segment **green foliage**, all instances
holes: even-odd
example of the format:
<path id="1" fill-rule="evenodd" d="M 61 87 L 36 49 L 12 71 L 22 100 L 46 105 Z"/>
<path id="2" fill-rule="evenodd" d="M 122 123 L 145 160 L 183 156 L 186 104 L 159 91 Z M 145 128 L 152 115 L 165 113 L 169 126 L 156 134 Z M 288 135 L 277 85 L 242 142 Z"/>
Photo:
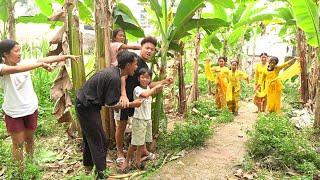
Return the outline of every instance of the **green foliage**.
<path id="1" fill-rule="evenodd" d="M 144 37 L 144 32 L 139 23 L 132 13 L 131 11 L 125 4 L 121 3 L 117 3 L 113 10 L 113 14 L 114 24 L 119 27 L 123 28 L 126 32 L 136 37 Z"/>
<path id="2" fill-rule="evenodd" d="M 0 167 L 5 164 L 6 164 L 8 158 L 9 159 L 11 156 L 10 147 L 8 142 L 1 139 L 0 142 Z"/>
<path id="3" fill-rule="evenodd" d="M 234 120 L 234 116 L 232 112 L 230 112 L 227 108 L 223 108 L 220 112 L 218 117 L 217 118 L 217 122 L 222 123 L 232 122 Z"/>
<path id="4" fill-rule="evenodd" d="M 319 15 L 318 8 L 317 4 L 312 0 L 288 0 L 288 1 L 292 8 L 291 8 L 298 27 L 302 29 L 306 34 L 308 40 L 308 44 L 313 45 L 311 46 L 319 47 L 320 43 L 319 19 Z"/>
<path id="5" fill-rule="evenodd" d="M 299 91 L 296 90 L 299 89 L 299 84 L 297 79 L 295 82 L 289 81 L 285 81 L 285 83 L 283 83 L 284 88 L 283 89 L 283 100 L 284 102 L 289 104 L 291 107 L 296 108 L 300 108 L 302 107 L 302 103 L 300 103 L 300 96 L 301 96 Z"/>
<path id="6" fill-rule="evenodd" d="M 191 118 L 187 120 L 185 124 L 175 124 L 174 129 L 171 133 L 163 134 L 162 138 L 162 142 L 160 139 L 159 146 L 162 150 L 169 151 L 179 151 L 185 149 L 191 149 L 196 147 L 200 147 L 204 145 L 206 139 L 212 134 L 212 130 L 211 125 L 212 125 L 212 121 L 204 118 L 202 119 L 197 118 L 195 119 L 191 117 Z"/>
<path id="7" fill-rule="evenodd" d="M 1 21 L 6 22 L 8 19 L 8 15 L 9 17 L 8 13 L 8 9 L 7 0 L 0 0 L 0 12 L 1 10 L 0 16 L 0 20 L 3 20 Z"/>
<path id="8" fill-rule="evenodd" d="M 253 84 L 248 84 L 247 82 L 241 81 L 240 84 L 241 87 L 240 100 L 245 100 L 249 98 L 252 98 L 253 97 L 255 92 L 254 93 L 254 89 L 252 85 Z"/>
<path id="9" fill-rule="evenodd" d="M 218 0 L 209 0 L 209 1 L 212 5 L 216 5 L 217 4 L 223 7 L 228 8 L 232 8 L 232 10 L 235 6 L 233 1 L 231 0 L 226 0 L 222 1 Z"/>
<path id="10" fill-rule="evenodd" d="M 212 135 L 213 131 L 212 127 L 213 123 L 224 123 L 233 121 L 234 115 L 226 109 L 220 110 L 216 109 L 215 104 L 214 106 L 214 101 L 207 100 L 195 101 L 190 108 L 190 111 L 186 120 L 186 122 L 179 124 L 174 124 L 174 131 L 165 133 L 160 136 L 159 147 L 164 151 L 172 151 L 177 152 L 186 149 L 198 148 L 199 147 L 204 146 L 206 140 Z"/>
<path id="11" fill-rule="evenodd" d="M 35 0 L 35 1 L 37 5 L 41 11 L 41 13 L 48 17 L 48 16 L 52 15 L 53 11 L 52 4 L 51 0 Z"/>
<path id="12" fill-rule="evenodd" d="M 193 102 L 193 103 L 191 107 L 191 116 L 195 117 L 199 117 L 199 118 L 203 117 L 207 115 L 211 117 L 215 117 L 218 116 L 220 111 L 217 109 L 215 104 L 213 100 L 208 99 L 206 100 L 197 101 Z M 193 110 L 196 109 L 196 111 Z"/>
<path id="13" fill-rule="evenodd" d="M 205 76 L 204 72 L 204 68 L 201 67 L 201 64 L 199 68 L 198 79 L 198 85 L 200 92 L 201 93 L 205 94 L 208 90 L 207 86 L 208 82 L 206 77 Z M 187 63 L 185 65 L 185 84 L 191 84 L 192 82 L 193 65 L 193 62 L 191 61 L 187 61 Z"/>
<path id="14" fill-rule="evenodd" d="M 54 102 L 50 99 L 50 89 L 54 80 L 55 76 L 57 75 L 58 71 L 50 72 L 45 71 L 44 69 L 38 69 L 40 68 L 36 69 L 32 72 L 32 77 L 34 89 L 38 97 L 39 103 L 39 110 L 38 108 L 39 116 L 38 127 L 36 131 L 36 135 L 41 136 L 48 136 L 58 129 L 52 127 L 55 127 L 57 122 L 51 114 L 54 106 Z"/>
<path id="15" fill-rule="evenodd" d="M 249 154 L 256 160 L 261 160 L 262 165 L 266 166 L 270 169 L 276 169 L 274 170 L 282 169 L 284 170 L 289 167 L 296 170 L 301 173 L 312 177 L 320 167 L 320 155 L 316 153 L 314 149 L 311 145 L 306 136 L 304 136 L 294 128 L 293 124 L 290 122 L 288 118 L 274 114 L 271 114 L 267 116 L 260 116 L 258 122 L 255 127 L 255 130 L 249 134 L 250 136 L 248 143 Z"/>

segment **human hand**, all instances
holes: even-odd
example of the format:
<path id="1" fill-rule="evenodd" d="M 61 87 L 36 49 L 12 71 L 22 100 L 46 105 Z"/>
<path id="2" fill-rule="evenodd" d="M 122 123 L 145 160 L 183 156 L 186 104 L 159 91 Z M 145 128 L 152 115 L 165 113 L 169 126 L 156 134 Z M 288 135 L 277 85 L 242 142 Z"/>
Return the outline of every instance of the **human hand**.
<path id="1" fill-rule="evenodd" d="M 133 105 L 133 107 L 140 107 L 143 102 L 145 99 L 146 98 L 140 98 L 136 99 L 132 102 L 131 102 Z"/>
<path id="2" fill-rule="evenodd" d="M 50 72 L 54 69 L 53 66 L 47 63 L 44 63 L 44 61 L 41 65 L 41 67 L 48 71 L 49 72 Z"/>
<path id="3" fill-rule="evenodd" d="M 77 62 L 80 58 L 80 56 L 70 55 L 66 55 L 66 59 L 70 58 L 72 61 Z"/>
<path id="4" fill-rule="evenodd" d="M 173 78 L 169 76 L 169 77 L 166 78 L 163 82 L 163 84 L 169 85 L 173 83 Z"/>
<path id="5" fill-rule="evenodd" d="M 128 108 L 129 106 L 129 98 L 128 100 L 127 96 L 121 96 L 119 102 L 121 107 L 124 108 Z"/>

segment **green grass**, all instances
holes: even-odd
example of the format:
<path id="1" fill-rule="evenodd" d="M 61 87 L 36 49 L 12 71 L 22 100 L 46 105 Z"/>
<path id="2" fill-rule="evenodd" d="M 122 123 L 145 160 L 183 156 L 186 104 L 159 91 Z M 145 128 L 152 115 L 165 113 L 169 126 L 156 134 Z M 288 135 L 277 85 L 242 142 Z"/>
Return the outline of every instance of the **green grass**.
<path id="1" fill-rule="evenodd" d="M 288 118 L 273 114 L 266 116 L 260 116 L 254 130 L 250 134 L 250 138 L 248 142 L 248 146 L 249 154 L 253 159 L 260 162 L 262 167 L 273 170 L 287 170 L 287 168 L 295 170 L 299 173 L 306 176 L 311 177 L 317 173 L 318 169 L 320 169 L 320 155 L 316 153 L 313 147 L 308 138 L 305 134 L 298 131 L 295 128 Z"/>

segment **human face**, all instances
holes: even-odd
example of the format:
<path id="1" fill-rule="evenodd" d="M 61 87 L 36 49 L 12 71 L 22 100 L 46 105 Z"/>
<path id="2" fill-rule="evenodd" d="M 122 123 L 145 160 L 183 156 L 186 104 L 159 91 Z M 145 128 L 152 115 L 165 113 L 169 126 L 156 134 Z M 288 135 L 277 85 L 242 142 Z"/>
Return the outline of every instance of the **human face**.
<path id="1" fill-rule="evenodd" d="M 128 75 L 133 76 L 135 72 L 135 70 L 136 70 L 138 66 L 137 63 L 137 59 L 133 59 L 135 60 L 131 63 L 127 65 L 127 69 Z"/>
<path id="2" fill-rule="evenodd" d="M 141 48 L 140 55 L 142 59 L 148 61 L 154 56 L 156 48 L 155 49 L 155 45 L 149 42 L 148 42 L 144 44 L 143 44 Z"/>
<path id="3" fill-rule="evenodd" d="M 125 36 L 123 31 L 118 31 L 117 35 L 115 37 L 115 41 L 118 42 L 124 43 L 125 39 Z"/>
<path id="4" fill-rule="evenodd" d="M 269 58 L 265 55 L 263 55 L 260 57 L 262 64 L 266 64 L 267 62 L 267 58 Z"/>
<path id="5" fill-rule="evenodd" d="M 141 86 L 143 87 L 147 87 L 150 83 L 151 82 L 151 78 L 149 74 L 147 73 L 143 73 L 145 74 L 141 74 L 138 78 L 139 81 Z"/>
<path id="6" fill-rule="evenodd" d="M 237 62 L 233 61 L 231 64 L 231 68 L 234 72 L 236 70 L 238 65 Z"/>
<path id="7" fill-rule="evenodd" d="M 21 58 L 21 49 L 20 45 L 16 44 L 10 51 L 10 53 L 4 53 L 5 59 L 5 63 L 9 65 L 15 65 L 20 62 Z"/>
<path id="8" fill-rule="evenodd" d="M 274 70 L 274 69 L 277 64 L 275 60 L 271 60 L 269 61 L 268 70 L 270 71 Z"/>
<path id="9" fill-rule="evenodd" d="M 219 59 L 218 63 L 220 67 L 224 67 L 225 65 L 225 61 L 223 59 Z"/>

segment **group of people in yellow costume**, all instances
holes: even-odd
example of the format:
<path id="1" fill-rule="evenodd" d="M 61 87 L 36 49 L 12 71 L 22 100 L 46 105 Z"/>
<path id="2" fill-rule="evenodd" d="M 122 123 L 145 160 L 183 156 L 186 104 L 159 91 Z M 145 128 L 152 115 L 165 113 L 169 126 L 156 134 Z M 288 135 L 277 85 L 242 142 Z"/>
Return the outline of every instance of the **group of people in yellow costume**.
<path id="1" fill-rule="evenodd" d="M 269 61 L 267 53 L 262 53 L 260 56 L 261 62 L 256 66 L 254 78 L 255 82 L 255 90 L 254 103 L 258 108 L 258 112 L 280 112 L 281 104 L 281 96 L 283 87 L 281 81 L 291 78 L 295 75 L 299 74 L 300 70 L 300 64 L 299 60 L 294 63 L 296 59 L 294 58 L 278 66 L 279 61 L 277 57 L 270 57 Z M 218 66 L 212 68 L 210 64 L 210 60 L 206 60 L 205 71 L 206 77 L 211 81 L 215 82 L 216 86 L 216 90 L 215 94 L 217 107 L 220 108 L 228 107 L 228 109 L 236 115 L 238 114 L 239 104 L 238 106 L 240 91 L 240 81 L 245 80 L 249 83 L 248 75 L 244 72 L 238 69 L 238 60 L 233 60 L 230 62 L 231 66 L 229 69 L 226 65 L 227 61 L 225 57 L 219 57 L 218 62 Z M 279 72 L 284 69 L 286 69 L 284 72 L 279 75 Z"/>
<path id="2" fill-rule="evenodd" d="M 219 108 L 223 108 L 227 106 L 234 114 L 238 114 L 238 104 L 240 92 L 240 80 L 247 80 L 249 83 L 248 75 L 242 71 L 238 70 L 238 61 L 234 60 L 231 61 L 231 67 L 230 71 L 229 68 L 225 66 L 227 61 L 228 60 L 224 57 L 219 57 L 218 62 L 219 66 L 211 68 L 209 59 L 206 61 L 205 72 L 208 79 L 215 82 L 216 84 L 216 92 L 215 94 L 217 107 Z"/>

